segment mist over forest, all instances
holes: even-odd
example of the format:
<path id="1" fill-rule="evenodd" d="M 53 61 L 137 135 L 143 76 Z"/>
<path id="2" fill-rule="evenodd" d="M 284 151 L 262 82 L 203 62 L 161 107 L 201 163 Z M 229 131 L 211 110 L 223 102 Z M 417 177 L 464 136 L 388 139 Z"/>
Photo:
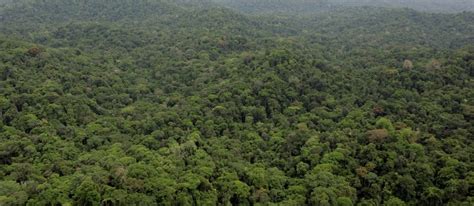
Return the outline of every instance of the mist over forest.
<path id="1" fill-rule="evenodd" d="M 292 9 L 301 12 L 313 12 L 325 7 L 335 7 L 339 6 L 352 7 L 361 7 L 365 6 L 374 7 L 399 8 L 409 8 L 421 11 L 434 12 L 451 12 L 474 11 L 474 1 L 468 0 L 296 0 L 292 1 L 278 0 L 210 0 L 234 8 L 238 8 L 246 11 L 263 12 L 261 11 L 272 12 L 281 12 L 287 9 Z"/>

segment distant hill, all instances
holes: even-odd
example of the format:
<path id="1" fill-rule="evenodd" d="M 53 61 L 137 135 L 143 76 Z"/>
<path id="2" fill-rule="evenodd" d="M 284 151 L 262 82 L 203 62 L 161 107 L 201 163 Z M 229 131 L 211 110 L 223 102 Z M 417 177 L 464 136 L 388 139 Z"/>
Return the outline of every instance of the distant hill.
<path id="1" fill-rule="evenodd" d="M 410 8 L 422 11 L 435 12 L 455 12 L 470 11 L 474 11 L 474 1 L 470 0 L 334 0 L 330 2 L 332 2 L 340 5 L 353 6 L 368 6 L 387 7 L 406 8 Z"/>
<path id="2" fill-rule="evenodd" d="M 261 0 L 257 1 L 251 0 L 210 0 L 222 4 L 235 9 L 250 13 L 285 13 L 311 13 L 331 9 L 342 6 L 347 7 L 370 6 L 375 7 L 402 8 L 409 8 L 421 11 L 434 12 L 451 12 L 474 11 L 474 1 L 468 0 L 294 0 L 290 1 L 270 0 Z"/>

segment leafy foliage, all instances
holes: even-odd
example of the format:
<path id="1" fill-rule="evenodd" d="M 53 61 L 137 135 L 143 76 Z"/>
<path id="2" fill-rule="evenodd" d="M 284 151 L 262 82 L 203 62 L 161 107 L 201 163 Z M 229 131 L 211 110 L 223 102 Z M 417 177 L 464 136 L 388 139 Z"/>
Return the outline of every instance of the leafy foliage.
<path id="1" fill-rule="evenodd" d="M 430 14 L 407 9 L 359 8 L 334 8 L 308 15 L 269 14 L 255 17 L 208 3 L 199 4 L 153 0 L 75 1 L 44 0 L 9 3 L 0 10 L 0 171 L 0 205 L 328 205 L 472 205 L 474 194 L 473 134 L 474 100 L 474 48 L 468 46 L 473 44 L 474 14 L 469 12 L 453 14 Z"/>

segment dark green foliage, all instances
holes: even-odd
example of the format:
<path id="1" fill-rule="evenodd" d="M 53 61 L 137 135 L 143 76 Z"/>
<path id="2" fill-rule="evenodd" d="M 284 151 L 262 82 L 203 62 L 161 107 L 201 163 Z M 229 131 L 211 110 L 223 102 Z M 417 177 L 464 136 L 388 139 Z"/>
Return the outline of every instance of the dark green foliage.
<path id="1" fill-rule="evenodd" d="M 0 205 L 325 205 L 472 205 L 474 195 L 473 150 L 474 84 L 473 13 L 432 14 L 406 9 L 359 8 L 332 8 L 305 15 L 266 14 L 258 17 L 215 6 L 208 2 L 192 3 L 153 0 L 87 1 L 44 0 L 9 3 L 0 8 Z"/>

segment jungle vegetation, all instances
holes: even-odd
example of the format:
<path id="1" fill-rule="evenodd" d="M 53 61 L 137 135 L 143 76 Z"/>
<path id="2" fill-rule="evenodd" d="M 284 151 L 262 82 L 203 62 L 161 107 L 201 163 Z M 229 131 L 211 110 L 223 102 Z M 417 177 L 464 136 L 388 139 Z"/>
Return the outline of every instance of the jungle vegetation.
<path id="1" fill-rule="evenodd" d="M 0 3 L 0 205 L 283 205 L 347 206 L 460 205 L 474 205 L 474 12 L 427 12 L 408 8 L 343 5 L 306 1 L 259 1 L 249 6 L 248 2 L 137 0 L 19 0 Z"/>

